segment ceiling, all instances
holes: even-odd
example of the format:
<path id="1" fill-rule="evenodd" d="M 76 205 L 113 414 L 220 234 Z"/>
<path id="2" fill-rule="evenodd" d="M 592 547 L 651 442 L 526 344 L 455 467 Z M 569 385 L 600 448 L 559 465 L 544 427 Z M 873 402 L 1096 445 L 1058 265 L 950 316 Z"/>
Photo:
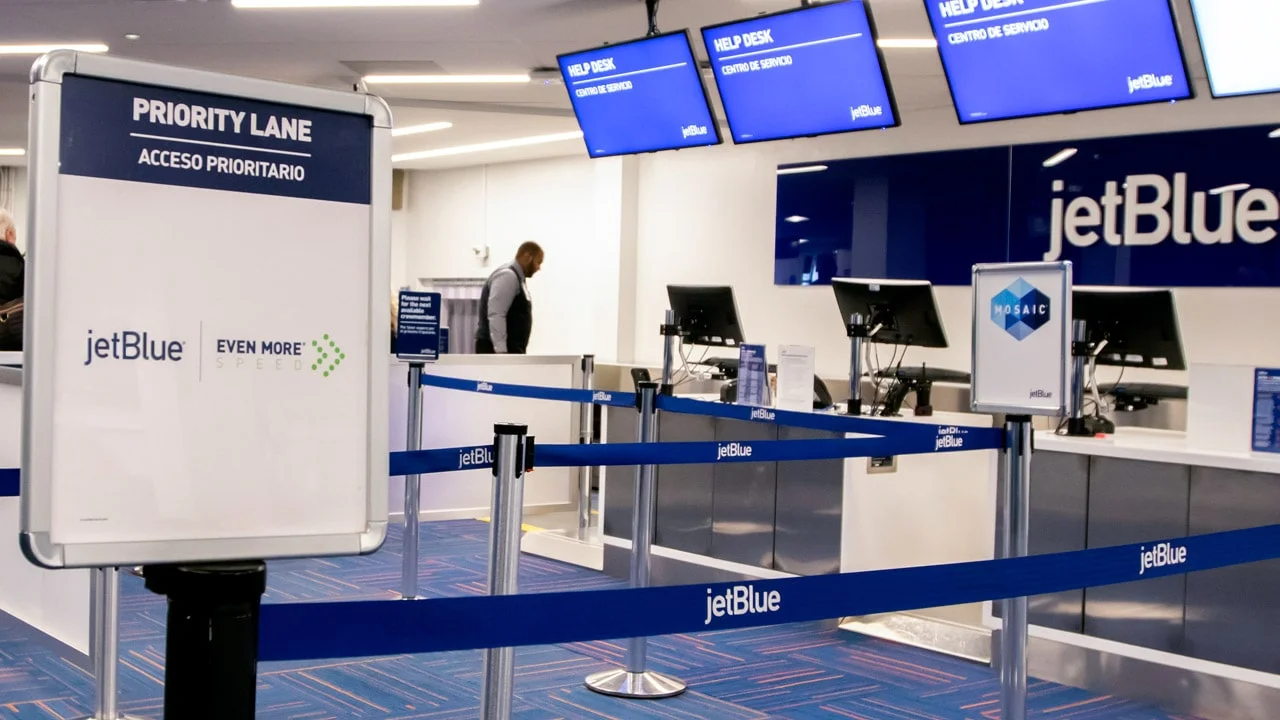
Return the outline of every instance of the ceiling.
<path id="1" fill-rule="evenodd" d="M 508 73 L 555 67 L 557 54 L 641 36 L 647 28 L 642 0 L 480 0 L 480 6 L 403 9 L 236 10 L 228 0 L 0 0 L 0 43 L 103 42 L 114 55 L 283 81 L 347 89 L 364 73 Z M 566 91 L 561 83 L 534 82 L 524 85 L 452 86 L 396 85 L 370 86 L 392 104 L 398 126 L 446 120 L 455 124 L 449 130 L 396 138 L 394 152 L 403 153 L 577 130 Z M 911 112 L 950 106 L 950 99 L 936 49 L 889 49 L 884 52 L 899 108 L 909 123 Z M 701 26 L 795 6 L 799 0 L 663 0 L 658 23 L 663 31 Z M 0 147 L 25 146 L 27 76 L 33 57 L 0 56 Z M 931 36 L 922 0 L 870 0 L 880 38 L 925 38 Z M 398 167 L 431 168 L 585 153 L 580 139 L 546 145 L 399 163 Z M 1192 75 L 1204 76 L 1185 0 L 1176 0 Z"/>

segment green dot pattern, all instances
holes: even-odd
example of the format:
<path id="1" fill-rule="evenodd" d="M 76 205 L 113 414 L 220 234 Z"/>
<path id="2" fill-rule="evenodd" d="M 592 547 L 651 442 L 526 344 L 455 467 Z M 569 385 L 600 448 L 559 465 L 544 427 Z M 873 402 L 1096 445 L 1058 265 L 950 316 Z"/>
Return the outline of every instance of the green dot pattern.
<path id="1" fill-rule="evenodd" d="M 311 345 L 315 350 L 316 354 L 311 366 L 311 370 L 321 372 L 323 377 L 329 377 L 337 368 L 346 355 L 327 332 L 320 340 L 311 340 Z"/>

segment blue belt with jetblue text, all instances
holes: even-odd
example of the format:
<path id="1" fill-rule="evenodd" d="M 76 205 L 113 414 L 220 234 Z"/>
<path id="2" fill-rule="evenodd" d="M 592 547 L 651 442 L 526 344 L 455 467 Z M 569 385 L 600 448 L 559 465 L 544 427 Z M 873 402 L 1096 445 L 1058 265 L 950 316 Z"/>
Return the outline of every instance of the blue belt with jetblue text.
<path id="1" fill-rule="evenodd" d="M 942 429 L 955 427 L 926 423 L 896 421 L 870 417 L 788 411 L 698 400 L 660 395 L 656 399 L 656 408 L 665 411 L 844 433 L 871 435 L 915 435 L 921 437 L 937 437 Z M 422 385 L 430 387 L 512 397 L 605 405 L 616 407 L 634 407 L 637 401 L 635 393 L 581 390 L 478 381 L 423 374 Z M 965 450 L 1002 449 L 1005 443 L 1003 430 L 996 428 L 965 428 Z"/>
<path id="2" fill-rule="evenodd" d="M 881 437 L 771 441 L 621 443 L 595 445 L 573 444 L 534 445 L 534 467 L 582 467 L 697 464 L 744 462 L 776 462 L 957 452 L 985 448 L 972 446 L 969 435 L 975 428 L 923 425 L 931 434 L 912 433 Z M 488 468 L 493 466 L 492 445 L 391 453 L 390 472 L 392 476 L 426 474 Z"/>
<path id="3" fill-rule="evenodd" d="M 627 590 L 580 591 L 485 597 L 462 597 L 408 601 L 360 601 L 263 605 L 258 657 L 264 661 L 304 660 L 550 644 L 728 629 L 876 614 L 1051 593 L 1203 571 L 1280 557 L 1280 524 L 1258 528 L 1154 542 L 1029 557 L 877 571 L 746 582 L 702 584 Z M 537 617 L 532 623 L 495 622 L 494 618 Z"/>

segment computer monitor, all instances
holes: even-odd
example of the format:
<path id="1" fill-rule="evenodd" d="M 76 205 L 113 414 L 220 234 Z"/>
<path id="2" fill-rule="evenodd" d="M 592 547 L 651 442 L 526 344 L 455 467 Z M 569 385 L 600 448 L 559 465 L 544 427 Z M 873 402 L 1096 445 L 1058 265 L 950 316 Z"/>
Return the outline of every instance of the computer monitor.
<path id="1" fill-rule="evenodd" d="M 558 56 L 558 63 L 589 154 L 594 158 L 721 144 L 722 139 L 687 31 L 678 31 Z"/>
<path id="2" fill-rule="evenodd" d="M 948 345 L 931 283 L 927 281 L 834 278 L 832 284 L 843 323 L 847 325 L 854 313 L 861 313 L 865 319 L 869 332 L 868 340 L 877 343 L 945 349 Z"/>
<path id="3" fill-rule="evenodd" d="M 704 42 L 734 142 L 738 144 L 897 126 L 899 122 L 868 9 L 863 0 L 848 0 L 827 4 L 817 4 L 702 28 Z"/>
<path id="4" fill-rule="evenodd" d="M 1185 99 L 1194 95 L 1181 49 L 1175 14 L 1169 0 L 982 0 L 924 0 L 957 113 L 961 124 Z"/>
<path id="5" fill-rule="evenodd" d="M 1073 319 L 1086 321 L 1088 340 L 1093 343 L 1107 342 L 1095 359 L 1098 365 L 1137 367 L 1171 370 L 1186 370 L 1186 364 L 1173 295 L 1171 290 L 1139 290 L 1123 288 L 1075 288 L 1073 292 Z"/>
<path id="6" fill-rule="evenodd" d="M 1280 92 L 1280 44 L 1275 43 L 1275 28 L 1280 27 L 1280 4 L 1274 0 L 1191 0 L 1191 7 L 1206 65 L 1211 92 L 1214 97 L 1222 97 L 1263 93 Z"/>
<path id="7" fill-rule="evenodd" d="M 743 343 L 744 339 L 732 287 L 726 286 L 693 286 L 667 285 L 669 301 L 682 337 L 687 344 L 718 347 L 735 347 Z"/>

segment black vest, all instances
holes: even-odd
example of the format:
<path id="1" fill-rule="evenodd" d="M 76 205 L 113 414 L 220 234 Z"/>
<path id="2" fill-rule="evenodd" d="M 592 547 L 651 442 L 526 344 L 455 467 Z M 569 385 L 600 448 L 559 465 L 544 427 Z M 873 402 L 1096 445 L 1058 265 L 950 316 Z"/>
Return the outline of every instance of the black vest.
<path id="1" fill-rule="evenodd" d="M 533 318 L 531 301 L 526 293 L 522 282 L 520 291 L 515 296 L 506 314 L 507 350 L 508 354 L 525 354 L 531 334 Z M 476 334 L 477 347 L 492 346 L 492 341 L 488 317 L 490 291 L 493 280 L 499 273 L 506 272 L 517 273 L 513 266 L 508 265 L 495 271 L 486 282 L 481 293 L 479 325 Z"/>

